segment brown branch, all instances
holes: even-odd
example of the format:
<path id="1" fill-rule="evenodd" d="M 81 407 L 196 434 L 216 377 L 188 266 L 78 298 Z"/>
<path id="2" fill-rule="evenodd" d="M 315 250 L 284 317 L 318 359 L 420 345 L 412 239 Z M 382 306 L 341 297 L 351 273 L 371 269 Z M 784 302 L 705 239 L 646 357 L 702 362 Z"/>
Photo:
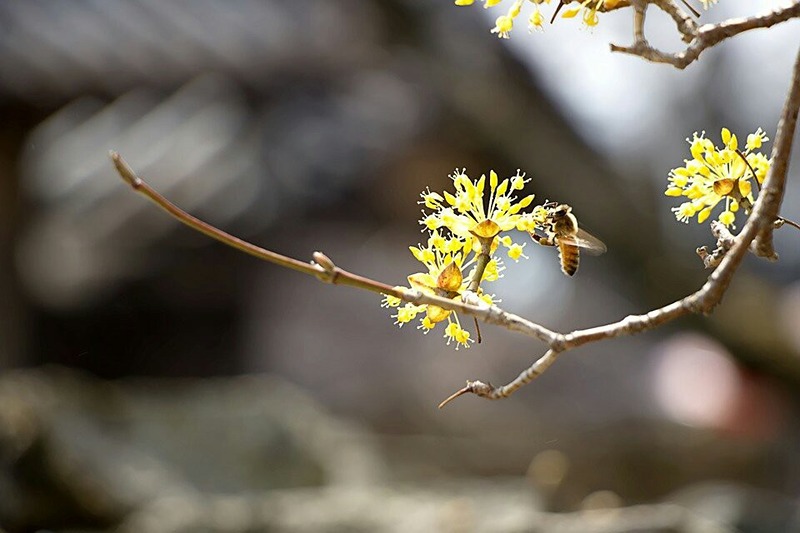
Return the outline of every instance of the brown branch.
<path id="1" fill-rule="evenodd" d="M 725 255 L 731 248 L 735 242 L 735 236 L 728 230 L 726 226 L 719 221 L 715 220 L 710 223 L 712 233 L 717 239 L 717 246 L 710 254 L 705 246 L 697 248 L 696 252 L 703 262 L 706 269 L 716 268 L 720 263 Z M 752 252 L 752 242 L 751 247 Z"/>
<path id="2" fill-rule="evenodd" d="M 644 30 L 646 13 L 647 3 L 641 0 L 640 0 L 633 4 L 634 13 L 633 24 L 634 43 L 646 42 Z"/>
<path id="3" fill-rule="evenodd" d="M 350 286 L 385 295 L 391 295 L 416 305 L 429 304 L 476 317 L 487 323 L 500 326 L 538 339 L 549 344 L 557 337 L 557 333 L 512 313 L 506 312 L 496 306 L 469 304 L 411 289 L 397 288 L 347 271 L 338 267 L 325 255 L 320 252 L 313 253 L 314 263 L 308 263 L 262 248 L 225 232 L 189 214 L 165 198 L 139 177 L 118 153 L 111 151 L 110 156 L 117 171 L 126 183 L 182 223 L 212 238 L 264 261 L 279 265 L 302 273 L 311 275 L 327 283 Z"/>
<path id="4" fill-rule="evenodd" d="M 786 99 L 779 123 L 771 156 L 772 162 L 769 173 L 759 193 L 759 202 L 753 212 L 771 223 L 761 225 L 755 240 L 755 252 L 758 256 L 776 260 L 777 256 L 773 246 L 773 236 L 774 226 L 771 222 L 777 219 L 783 197 L 790 156 L 800 107 L 800 52 L 795 62 L 789 94 Z"/>
<path id="5" fill-rule="evenodd" d="M 352 286 L 383 294 L 392 295 L 415 304 L 430 304 L 476 317 L 484 321 L 539 339 L 549 345 L 546 353 L 509 383 L 499 387 L 480 381 L 468 381 L 467 385 L 442 402 L 441 407 L 459 396 L 469 393 L 490 399 L 505 398 L 535 379 L 551 366 L 562 353 L 585 344 L 611 338 L 625 336 L 651 329 L 690 313 L 709 314 L 720 301 L 745 255 L 757 236 L 764 240 L 755 253 L 773 258 L 771 234 L 783 196 L 800 101 L 800 51 L 795 66 L 791 85 L 781 117 L 772 156 L 773 162 L 747 222 L 741 232 L 731 241 L 729 232 L 716 228 L 715 234 L 725 250 L 715 270 L 700 289 L 682 299 L 641 315 L 632 315 L 613 323 L 561 334 L 494 306 L 473 305 L 412 290 L 396 288 L 340 269 L 327 256 L 318 252 L 314 254 L 315 263 L 307 263 L 261 248 L 222 231 L 190 215 L 167 200 L 139 178 L 117 153 L 111 151 L 111 158 L 124 181 L 181 222 L 213 238 L 258 258 L 314 276 L 325 282 Z"/>
<path id="6" fill-rule="evenodd" d="M 733 19 L 716 24 L 708 24 L 698 28 L 693 20 L 679 9 L 671 0 L 648 0 L 673 17 L 685 42 L 689 43 L 686 49 L 677 53 L 667 53 L 654 48 L 648 44 L 646 40 L 635 40 L 631 46 L 610 45 L 611 51 L 638 56 L 652 62 L 670 64 L 679 69 L 683 69 L 697 59 L 703 51 L 729 38 L 749 30 L 760 28 L 768 28 L 774 25 L 800 16 L 800 0 L 796 1 L 792 4 L 750 17 Z"/>
<path id="7" fill-rule="evenodd" d="M 590 343 L 610 338 L 630 335 L 651 329 L 690 313 L 709 314 L 721 300 L 742 260 L 752 245 L 757 246 L 755 239 L 763 233 L 770 235 L 782 200 L 798 112 L 800 108 L 800 52 L 799 50 L 790 89 L 782 112 L 773 152 L 773 162 L 748 220 L 740 233 L 735 237 L 714 271 L 698 291 L 670 304 L 641 315 L 632 315 L 614 323 L 558 335 L 549 344 L 549 350 L 512 381 L 505 385 L 497 387 L 479 380 L 468 381 L 465 386 L 443 402 L 440 407 L 459 396 L 469 393 L 488 399 L 498 399 L 507 397 L 542 374 L 562 352 Z M 729 231 L 721 232 L 717 226 L 718 239 L 728 241 Z M 761 254 L 754 248 L 754 253 Z"/>
<path id="8" fill-rule="evenodd" d="M 779 216 L 773 225 L 775 230 L 781 227 L 785 224 L 787 224 L 792 227 L 796 229 L 800 230 L 800 224 L 792 220 Z"/>
<path id="9" fill-rule="evenodd" d="M 651 0 L 648 2 L 655 5 L 672 18 L 675 23 L 678 30 L 681 34 L 683 41 L 688 43 L 693 39 L 696 33 L 698 25 L 694 18 L 680 9 L 673 0 Z M 683 4 L 692 11 L 694 17 L 700 18 L 700 13 L 693 9 L 685 0 Z"/>

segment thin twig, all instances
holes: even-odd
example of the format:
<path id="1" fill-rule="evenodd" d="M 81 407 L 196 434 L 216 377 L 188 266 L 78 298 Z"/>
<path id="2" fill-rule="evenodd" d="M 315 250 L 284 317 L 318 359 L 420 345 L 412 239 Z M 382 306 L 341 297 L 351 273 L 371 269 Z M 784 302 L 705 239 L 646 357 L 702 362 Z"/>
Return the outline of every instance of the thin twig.
<path id="1" fill-rule="evenodd" d="M 681 1 L 686 8 L 690 11 L 695 18 L 699 18 L 702 14 L 687 1 L 689 0 L 681 0 Z"/>
<path id="2" fill-rule="evenodd" d="M 474 237 L 480 242 L 481 250 L 477 256 L 473 276 L 468 286 L 468 290 L 477 295 L 486 269 L 491 259 L 491 247 L 496 236 L 489 237 L 483 237 L 477 234 L 473 233 Z M 473 317 L 476 331 L 476 340 L 480 345 L 482 338 L 479 324 L 477 317 Z"/>
<path id="3" fill-rule="evenodd" d="M 800 230 L 800 224 L 792 220 L 779 216 L 776 221 L 780 223 L 779 225 L 773 227 L 777 228 L 776 229 L 784 224 L 787 224 L 799 230 Z"/>
<path id="4" fill-rule="evenodd" d="M 644 30 L 645 20 L 646 15 L 647 3 L 642 0 L 639 0 L 633 4 L 634 13 L 633 24 L 634 43 L 645 43 L 646 41 Z"/>
<path id="5" fill-rule="evenodd" d="M 673 0 L 649 0 L 649 2 L 655 5 L 671 17 L 675 23 L 677 28 L 681 35 L 683 41 L 689 43 L 694 37 L 696 33 L 698 25 L 694 18 L 681 10 Z M 690 9 L 695 17 L 699 18 L 700 14 L 686 2 L 681 2 Z"/>
<path id="6" fill-rule="evenodd" d="M 475 317 L 487 323 L 503 327 L 549 343 L 557 337 L 557 333 L 515 314 L 506 312 L 496 306 L 482 305 L 472 305 L 448 298 L 388 285 L 347 271 L 337 266 L 324 254 L 316 251 L 313 256 L 316 263 L 308 263 L 264 249 L 225 232 L 189 214 L 165 198 L 139 177 L 118 153 L 111 151 L 110 156 L 119 174 L 126 183 L 182 223 L 210 237 L 259 259 L 311 275 L 327 283 L 350 286 L 381 294 L 394 296 L 417 305 L 429 304 Z"/>

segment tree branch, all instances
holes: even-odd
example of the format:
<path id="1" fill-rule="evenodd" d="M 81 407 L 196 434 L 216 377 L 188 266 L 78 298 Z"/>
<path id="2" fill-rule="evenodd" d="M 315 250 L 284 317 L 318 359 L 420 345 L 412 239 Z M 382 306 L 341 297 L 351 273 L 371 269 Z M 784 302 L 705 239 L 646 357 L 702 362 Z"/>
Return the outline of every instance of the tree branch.
<path id="1" fill-rule="evenodd" d="M 769 174 L 766 178 L 762 189 L 759 193 L 758 215 L 771 222 L 779 218 L 778 214 L 783 197 L 790 156 L 800 107 L 800 52 L 798 52 L 794 67 L 790 89 L 782 111 L 771 156 L 772 162 Z M 758 256 L 776 260 L 777 256 L 772 242 L 774 223 L 765 223 L 760 227 L 755 240 L 755 252 Z"/>
<path id="2" fill-rule="evenodd" d="M 119 174 L 126 183 L 181 222 L 217 240 L 263 260 L 314 276 L 324 282 L 351 286 L 395 297 L 414 304 L 429 304 L 473 316 L 487 323 L 501 326 L 543 341 L 549 347 L 546 352 L 512 381 L 498 388 L 478 380 L 472 381 L 441 403 L 440 408 L 459 396 L 470 393 L 489 399 L 505 398 L 532 381 L 549 368 L 562 353 L 585 344 L 611 338 L 630 335 L 651 329 L 690 313 L 709 314 L 720 301 L 752 243 L 756 255 L 772 258 L 776 257 L 772 244 L 772 233 L 783 196 L 800 101 L 800 51 L 794 67 L 792 80 L 777 131 L 770 169 L 748 220 L 740 233 L 731 242 L 729 233 L 715 232 L 719 242 L 724 240 L 724 248 L 716 268 L 699 290 L 682 299 L 640 315 L 631 315 L 616 322 L 564 334 L 555 332 L 496 306 L 474 305 L 413 290 L 392 287 L 338 268 L 325 254 L 314 252 L 314 263 L 307 263 L 261 248 L 218 229 L 185 212 L 162 196 L 141 179 L 115 151 L 110 156 Z M 792 6 L 760 17 L 700 28 L 699 35 L 717 35 L 717 42 L 740 31 L 758 26 L 757 19 L 770 25 L 800 14 L 800 2 Z"/>
<path id="3" fill-rule="evenodd" d="M 768 28 L 774 25 L 800 16 L 800 0 L 796 1 L 789 5 L 750 17 L 732 19 L 724 22 L 697 27 L 696 23 L 671 0 L 648 0 L 672 17 L 684 41 L 690 43 L 684 51 L 672 54 L 651 47 L 645 39 L 636 39 L 631 46 L 610 45 L 611 51 L 635 55 L 652 62 L 670 64 L 679 69 L 683 69 L 697 59 L 702 52 L 724 40 L 749 30 L 760 28 Z"/>
<path id="4" fill-rule="evenodd" d="M 507 397 L 542 374 L 562 352 L 590 343 L 610 338 L 630 335 L 651 329 L 690 313 L 709 314 L 721 300 L 741 262 L 757 236 L 767 233 L 770 237 L 768 252 L 774 253 L 771 247 L 771 235 L 783 196 L 800 102 L 800 52 L 799 50 L 790 87 L 781 116 L 773 150 L 773 161 L 746 225 L 730 244 L 730 233 L 717 235 L 729 248 L 705 283 L 698 291 L 670 304 L 641 315 L 631 315 L 617 322 L 564 334 L 558 334 L 549 345 L 549 350 L 508 384 L 497 387 L 479 380 L 471 381 L 440 404 L 440 408 L 459 396 L 469 393 L 488 399 L 498 399 Z M 761 255 L 761 251 L 753 246 L 755 255 Z M 773 257 L 765 252 L 765 257 Z"/>
<path id="5" fill-rule="evenodd" d="M 753 251 L 758 255 L 773 257 L 771 234 L 783 196 L 800 101 L 800 51 L 795 66 L 791 84 L 777 131 L 770 169 L 747 222 L 731 244 L 729 234 L 715 233 L 719 240 L 724 240 L 726 250 L 717 267 L 700 289 L 682 299 L 640 315 L 631 315 L 613 323 L 563 334 L 552 331 L 540 325 L 494 306 L 471 305 L 455 300 L 390 286 L 346 271 L 338 267 L 321 252 L 314 252 L 314 263 L 307 263 L 261 248 L 222 231 L 192 216 L 170 202 L 145 183 L 115 151 L 109 154 L 122 179 L 136 191 L 141 193 L 179 221 L 213 238 L 256 257 L 313 276 L 327 283 L 347 285 L 397 297 L 415 304 L 430 304 L 476 317 L 487 323 L 501 326 L 541 340 L 549 346 L 547 352 L 509 383 L 498 388 L 478 380 L 472 381 L 441 403 L 440 408 L 459 396 L 470 393 L 489 399 L 505 398 L 532 381 L 549 368 L 562 353 L 585 344 L 611 338 L 625 336 L 652 329 L 690 313 L 709 314 L 720 301 L 745 255 L 758 235 L 763 239 L 762 247 Z"/>
<path id="6" fill-rule="evenodd" d="M 675 23 L 678 30 L 681 33 L 683 42 L 689 43 L 695 37 L 698 27 L 697 23 L 693 17 L 681 10 L 673 0 L 651 0 L 648 2 L 655 5 L 671 17 Z M 693 11 L 693 15 L 699 18 L 700 13 Z M 689 3 L 682 2 L 689 8 Z"/>
<path id="7" fill-rule="evenodd" d="M 118 173 L 126 183 L 182 223 L 212 238 L 264 261 L 288 268 L 302 273 L 311 275 L 327 283 L 350 286 L 385 295 L 391 295 L 416 305 L 429 304 L 476 317 L 486 323 L 500 326 L 540 340 L 546 343 L 553 343 L 558 334 L 542 326 L 517 315 L 504 311 L 496 306 L 467 304 L 460 301 L 424 293 L 420 291 L 391 286 L 347 271 L 338 267 L 325 254 L 318 252 L 313 253 L 314 263 L 308 263 L 262 248 L 225 232 L 189 214 L 165 198 L 140 178 L 117 152 L 111 151 L 110 156 Z"/>

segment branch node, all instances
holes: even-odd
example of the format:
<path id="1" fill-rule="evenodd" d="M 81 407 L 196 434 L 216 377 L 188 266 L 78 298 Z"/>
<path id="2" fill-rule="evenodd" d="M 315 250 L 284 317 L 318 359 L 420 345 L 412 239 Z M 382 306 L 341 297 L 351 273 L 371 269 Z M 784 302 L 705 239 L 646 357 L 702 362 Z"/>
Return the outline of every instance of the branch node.
<path id="1" fill-rule="evenodd" d="M 438 408 L 441 409 L 455 399 L 465 394 L 471 393 L 482 397 L 491 398 L 493 397 L 491 395 L 495 388 L 489 383 L 485 383 L 475 380 L 477 381 L 467 381 L 467 385 L 452 394 L 438 405 Z"/>
<path id="2" fill-rule="evenodd" d="M 317 278 L 324 282 L 334 284 L 338 275 L 338 270 L 337 268 L 330 258 L 321 252 L 315 251 L 312 255 L 314 263 L 323 269 L 322 271 L 317 274 Z"/>
<path id="3" fill-rule="evenodd" d="M 556 334 L 554 338 L 548 343 L 550 349 L 557 352 L 561 352 L 567 349 L 569 344 L 574 336 L 573 334 Z"/>

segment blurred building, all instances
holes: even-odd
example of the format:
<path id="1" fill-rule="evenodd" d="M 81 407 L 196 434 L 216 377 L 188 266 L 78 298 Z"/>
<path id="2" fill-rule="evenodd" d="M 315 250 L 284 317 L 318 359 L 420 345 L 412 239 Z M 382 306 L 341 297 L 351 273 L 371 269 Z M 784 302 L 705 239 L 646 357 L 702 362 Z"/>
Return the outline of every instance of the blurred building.
<path id="1" fill-rule="evenodd" d="M 541 87 L 541 78 L 493 36 L 479 6 L 457 10 L 450 2 L 380 1 L 203 0 L 194 2 L 46 0 L 0 0 L 0 252 L 0 363 L 5 369 L 56 363 L 109 379 L 136 376 L 203 377 L 264 372 L 295 384 L 337 415 L 362 425 L 353 449 L 379 464 L 361 483 L 515 475 L 501 493 L 530 498 L 522 477 L 530 466 L 539 510 L 574 510 L 590 501 L 625 504 L 655 501 L 700 481 L 723 479 L 748 486 L 770 490 L 780 510 L 797 493 L 794 414 L 800 367 L 796 334 L 796 274 L 786 267 L 771 277 L 754 267 L 731 292 L 716 319 L 684 322 L 679 328 L 569 353 L 538 383 L 503 404 L 468 399 L 439 413 L 434 405 L 469 378 L 511 379 L 540 354 L 541 347 L 502 330 L 484 330 L 484 344 L 456 354 L 435 336 L 394 327 L 374 295 L 318 283 L 223 247 L 181 226 L 121 183 L 107 157 L 115 149 L 155 188 L 192 214 L 262 246 L 305 260 L 320 249 L 345 269 L 398 285 L 417 268 L 406 248 L 424 239 L 417 226 L 419 190 L 444 188 L 454 167 L 510 175 L 519 167 L 531 175 L 537 198 L 569 202 L 588 227 L 609 245 L 608 255 L 585 260 L 576 280 L 561 276 L 554 251 L 527 246 L 528 264 L 509 266 L 502 286 L 504 307 L 560 330 L 587 327 L 668 303 L 699 287 L 706 276 L 685 240 L 664 229 L 671 214 L 660 202 L 663 188 L 634 162 L 607 162 Z M 173 468 L 162 486 L 182 489 L 180 503 L 217 502 L 214 490 L 251 491 L 321 484 L 343 472 L 300 445 L 297 468 L 272 478 L 276 456 L 313 434 L 286 413 L 299 396 L 276 384 L 277 393 L 252 396 L 271 408 L 259 411 L 237 392 L 243 381 L 100 384 L 47 368 L 14 374 L 0 388 L 9 407 L 0 444 L 10 451 L 0 488 L 35 495 L 28 466 L 43 477 L 48 501 L 67 506 L 76 523 L 101 528 L 125 515 L 136 531 L 139 507 L 97 450 L 112 450 L 144 472 Z M 86 510 L 58 483 L 83 489 L 69 462 L 47 463 L 52 449 L 100 472 L 115 506 Z M 442 503 L 457 517 L 480 489 Z M 253 426 L 246 445 L 226 449 L 228 435 Z M 30 528 L 56 526 L 34 515 L 14 522 Z M 243 461 L 202 464 L 212 456 L 241 453 Z M 695 503 L 720 494 L 716 486 L 687 498 Z M 183 458 L 180 450 L 194 439 L 209 443 Z M 312 407 L 298 412 L 330 428 Z M 348 443 L 334 438 L 332 447 L 347 456 Z M 245 380 L 247 392 L 273 382 Z M 136 499 L 149 492 L 132 477 Z M 385 500 L 414 506 L 392 492 Z M 278 418 L 257 425 L 262 413 Z"/>

